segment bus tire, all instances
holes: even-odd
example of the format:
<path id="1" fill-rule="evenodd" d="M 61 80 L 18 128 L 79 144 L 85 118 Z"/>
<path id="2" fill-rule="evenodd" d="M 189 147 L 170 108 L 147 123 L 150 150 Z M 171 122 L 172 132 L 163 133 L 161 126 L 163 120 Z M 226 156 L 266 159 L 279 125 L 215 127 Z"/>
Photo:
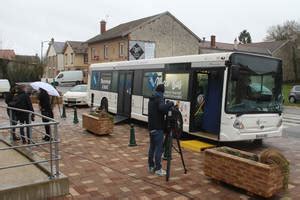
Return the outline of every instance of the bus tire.
<path id="1" fill-rule="evenodd" d="M 76 81 L 75 84 L 78 85 L 82 82 L 80 81 Z"/>
<path id="2" fill-rule="evenodd" d="M 257 145 L 261 146 L 263 143 L 263 139 L 254 139 L 253 143 L 256 145 Z"/>
<path id="3" fill-rule="evenodd" d="M 108 102 L 107 98 L 102 98 L 100 108 L 105 111 L 108 112 Z"/>

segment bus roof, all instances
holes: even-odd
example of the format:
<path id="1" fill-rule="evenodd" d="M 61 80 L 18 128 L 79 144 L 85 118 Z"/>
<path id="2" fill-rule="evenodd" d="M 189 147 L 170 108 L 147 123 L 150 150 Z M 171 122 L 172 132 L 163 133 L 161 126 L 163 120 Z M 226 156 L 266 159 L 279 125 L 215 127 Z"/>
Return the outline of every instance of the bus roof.
<path id="1" fill-rule="evenodd" d="M 229 58 L 232 54 L 237 53 L 237 52 L 225 52 L 223 53 L 199 54 L 193 55 L 178 56 L 172 57 L 167 57 L 148 59 L 139 60 L 123 61 L 115 62 L 97 63 L 91 64 L 90 67 L 92 69 L 96 68 L 105 70 L 108 69 L 128 69 L 139 68 L 139 66 L 143 68 L 145 68 L 156 65 L 157 66 L 163 67 L 164 64 L 177 63 L 188 63 L 186 62 L 192 63 L 192 67 L 214 67 L 218 66 L 220 67 L 224 66 L 225 68 L 225 61 L 229 60 Z M 256 55 L 257 54 L 242 53 L 238 52 L 240 54 Z M 261 56 L 264 57 L 269 57 L 267 56 Z"/>

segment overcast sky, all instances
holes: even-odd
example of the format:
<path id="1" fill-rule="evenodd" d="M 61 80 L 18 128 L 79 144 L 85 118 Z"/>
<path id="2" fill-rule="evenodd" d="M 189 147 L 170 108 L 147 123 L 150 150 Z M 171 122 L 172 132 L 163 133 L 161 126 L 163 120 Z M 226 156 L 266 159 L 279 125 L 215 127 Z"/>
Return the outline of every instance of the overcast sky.
<path id="1" fill-rule="evenodd" d="M 104 19 L 107 20 L 107 30 L 122 23 L 168 11 L 171 13 L 197 35 L 201 38 L 206 37 L 208 40 L 212 34 L 216 35 L 217 42 L 224 42 L 233 43 L 234 38 L 238 36 L 243 29 L 247 29 L 251 34 L 253 42 L 259 42 L 263 40 L 269 27 L 273 25 L 281 24 L 287 20 L 295 20 L 300 22 L 300 0 L 252 0 L 248 1 L 234 0 L 147 0 L 87 0 L 83 1 L 67 0 L 1 0 L 0 17 L 0 48 L 5 49 L 14 49 L 17 54 L 25 54 L 32 55 L 41 53 L 41 41 L 49 41 L 52 37 L 57 41 L 75 40 L 84 41 L 98 34 L 100 30 L 99 25 L 100 20 Z M 47 48 L 47 43 L 44 43 L 44 53 Z"/>

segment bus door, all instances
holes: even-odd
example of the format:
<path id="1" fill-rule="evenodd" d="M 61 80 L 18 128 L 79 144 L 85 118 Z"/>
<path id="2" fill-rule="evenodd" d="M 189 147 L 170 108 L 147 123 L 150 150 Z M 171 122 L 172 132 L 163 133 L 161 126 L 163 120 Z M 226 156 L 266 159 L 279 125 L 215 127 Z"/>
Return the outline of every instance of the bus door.
<path id="1" fill-rule="evenodd" d="M 131 107 L 131 98 L 132 88 L 133 76 L 133 72 L 131 71 L 121 71 L 119 72 L 118 91 L 118 97 L 117 110 L 117 114 L 120 115 L 128 117 L 130 117 Z"/>
<path id="2" fill-rule="evenodd" d="M 192 123 L 193 131 L 202 131 L 213 134 L 219 134 L 220 128 L 221 107 L 222 103 L 223 78 L 224 74 L 222 70 L 211 70 L 200 72 L 195 74 L 193 88 L 194 90 L 192 104 L 195 106 L 192 106 Z"/>
<path id="3" fill-rule="evenodd" d="M 190 131 L 201 131 L 202 129 L 202 124 L 204 112 L 206 98 L 207 94 L 208 84 L 208 73 L 199 71 L 200 72 L 197 72 L 193 73 L 193 79 L 192 77 L 193 82 L 192 85 L 193 85 L 191 101 L 191 108 L 190 127 Z"/>

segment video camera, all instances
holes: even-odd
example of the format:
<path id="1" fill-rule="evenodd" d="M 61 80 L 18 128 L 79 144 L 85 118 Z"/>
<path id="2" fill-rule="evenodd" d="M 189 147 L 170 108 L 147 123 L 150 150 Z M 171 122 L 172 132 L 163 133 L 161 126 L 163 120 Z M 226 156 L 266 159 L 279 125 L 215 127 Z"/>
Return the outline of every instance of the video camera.
<path id="1" fill-rule="evenodd" d="M 167 160 L 166 181 L 168 181 L 170 176 L 171 162 L 172 152 L 172 148 L 176 150 L 176 152 L 180 154 L 181 159 L 183 166 L 185 175 L 187 173 L 187 169 L 186 169 L 180 144 L 179 139 L 181 136 L 183 128 L 183 122 L 181 113 L 178 108 L 178 106 L 176 106 L 172 105 L 168 111 L 167 114 L 166 118 L 167 124 L 167 133 L 166 135 L 164 144 L 166 144 L 166 149 L 165 154 L 167 158 Z M 176 138 L 177 148 L 173 145 L 173 138 Z"/>
<path id="2" fill-rule="evenodd" d="M 167 113 L 166 119 L 167 123 L 167 128 L 168 132 L 172 130 L 174 134 L 177 138 L 180 138 L 183 128 L 183 121 L 182 116 L 180 111 L 176 105 L 174 106 L 175 105 L 171 106 Z"/>

